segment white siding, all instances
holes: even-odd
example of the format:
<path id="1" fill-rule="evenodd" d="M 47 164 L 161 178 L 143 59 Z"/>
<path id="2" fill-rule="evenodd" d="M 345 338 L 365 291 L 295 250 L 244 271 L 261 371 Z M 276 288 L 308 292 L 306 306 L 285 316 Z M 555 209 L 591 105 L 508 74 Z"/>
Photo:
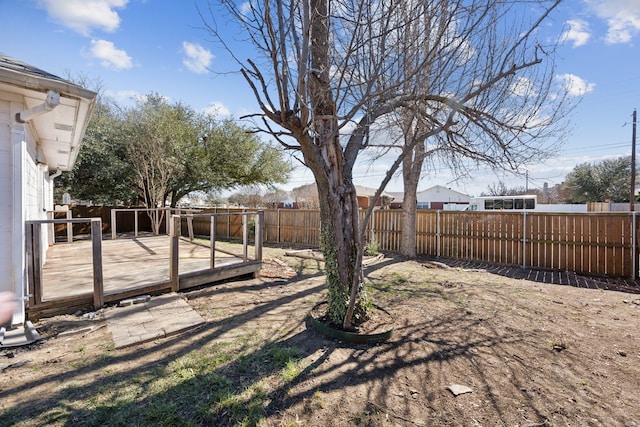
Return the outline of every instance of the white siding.
<path id="1" fill-rule="evenodd" d="M 417 203 L 424 203 L 439 202 L 450 203 L 469 203 L 470 197 L 464 194 L 458 192 L 439 185 L 437 185 L 417 193 Z"/>
<path id="2" fill-rule="evenodd" d="M 12 262 L 12 226 L 13 218 L 11 206 L 12 194 L 12 160 L 10 117 L 11 107 L 8 101 L 0 98 L 0 241 L 3 242 L 0 246 L 0 290 L 13 290 L 12 281 L 12 270 L 11 266 Z"/>
<path id="3" fill-rule="evenodd" d="M 0 290 L 13 291 L 19 297 L 26 295 L 25 226 L 25 219 L 40 219 L 46 216 L 43 194 L 45 169 L 36 164 L 35 155 L 37 148 L 28 126 L 16 124 L 12 117 L 24 108 L 20 97 L 0 90 L 0 242 Z M 13 323 L 21 323 L 25 320 L 24 306 L 14 314 Z"/>

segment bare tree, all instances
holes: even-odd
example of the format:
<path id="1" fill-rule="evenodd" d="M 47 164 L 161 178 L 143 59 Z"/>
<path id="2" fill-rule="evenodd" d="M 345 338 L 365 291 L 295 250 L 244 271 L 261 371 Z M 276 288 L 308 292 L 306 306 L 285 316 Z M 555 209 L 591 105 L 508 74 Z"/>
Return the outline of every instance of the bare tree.
<path id="1" fill-rule="evenodd" d="M 265 194 L 262 199 L 264 205 L 270 208 L 278 208 L 280 204 L 286 200 L 288 196 L 287 192 L 281 189 L 274 189 L 274 191 Z"/>
<path id="2" fill-rule="evenodd" d="M 565 88 L 554 81 L 555 69 L 553 58 L 558 43 L 554 42 L 544 46 L 530 37 L 557 2 L 547 2 L 550 6 L 529 22 L 520 17 L 516 19 L 518 7 L 501 8 L 496 1 L 474 2 L 480 13 L 474 16 L 462 7 L 464 3 L 456 1 L 433 2 L 405 1 L 398 6 L 398 14 L 406 24 L 399 35 L 398 52 L 393 53 L 398 69 L 396 73 L 411 92 L 429 94 L 447 94 L 448 99 L 469 99 L 457 114 L 455 125 L 435 135 L 431 131 L 446 122 L 451 110 L 441 101 L 417 99 L 406 102 L 387 117 L 387 122 L 401 134 L 395 147 L 401 150 L 404 191 L 401 254 L 408 257 L 416 257 L 416 197 L 418 184 L 425 169 L 447 167 L 458 178 L 467 177 L 479 165 L 515 171 L 524 164 L 539 161 L 552 155 L 566 133 L 565 118 L 574 105 Z M 395 145 L 393 141 L 382 148 L 382 154 Z M 529 6 L 546 2 L 525 2 Z M 509 40 L 515 33 L 521 37 Z"/>
<path id="3" fill-rule="evenodd" d="M 301 209 L 317 209 L 319 208 L 317 188 L 312 184 L 308 184 L 292 189 L 291 192 L 295 200 L 297 207 Z"/>
<path id="4" fill-rule="evenodd" d="M 517 154 L 526 156 L 528 148 L 520 134 L 528 132 L 527 123 L 546 124 L 549 115 L 540 109 L 504 111 L 517 85 L 520 97 L 532 96 L 534 89 L 522 75 L 526 70 L 539 68 L 547 52 L 534 41 L 535 32 L 561 0 L 526 0 L 515 2 L 492 0 L 445 0 L 438 2 L 352 0 L 264 1 L 239 4 L 232 0 L 220 1 L 246 32 L 248 39 L 257 50 L 258 58 L 237 61 L 260 106 L 258 129 L 274 136 L 286 147 L 300 152 L 304 163 L 313 173 L 317 185 L 321 215 L 321 239 L 326 265 L 330 319 L 348 329 L 367 319 L 367 298 L 363 288 L 362 265 L 364 227 L 359 224 L 357 199 L 353 182 L 353 168 L 360 152 L 370 147 L 370 126 L 390 114 L 404 108 L 413 110 L 428 125 L 401 150 L 376 193 L 378 198 L 407 155 L 417 144 L 436 136 L 446 142 L 446 148 L 475 159 L 505 158 L 506 163 Z M 416 53 L 424 48 L 426 56 L 418 55 L 411 69 L 404 66 L 402 52 L 408 43 Z M 401 38 L 408 24 L 431 20 L 433 26 L 421 28 L 407 39 Z M 210 31 L 216 37 L 215 11 L 211 8 Z M 550 78 L 543 66 L 539 79 Z M 508 28 L 508 22 L 517 22 L 518 28 Z M 531 22 L 526 18 L 535 12 L 536 18 Z M 511 114 L 510 122 L 500 119 Z M 427 2 L 428 7 L 412 7 Z"/>

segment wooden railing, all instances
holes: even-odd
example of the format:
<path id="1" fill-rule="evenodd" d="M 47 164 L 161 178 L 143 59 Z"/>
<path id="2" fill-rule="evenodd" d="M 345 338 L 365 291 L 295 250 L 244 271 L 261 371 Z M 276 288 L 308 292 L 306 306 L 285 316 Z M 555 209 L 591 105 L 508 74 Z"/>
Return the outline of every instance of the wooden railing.
<path id="1" fill-rule="evenodd" d="M 137 237 L 140 229 L 139 213 L 145 213 L 153 223 L 153 218 L 154 218 L 161 222 L 161 221 L 158 217 L 164 216 L 165 224 L 165 230 L 166 234 L 170 234 L 170 219 L 172 214 L 176 213 L 179 215 L 183 213 L 190 214 L 201 211 L 200 210 L 190 209 L 170 208 L 155 208 L 157 209 L 144 208 L 110 209 L 111 223 L 110 221 L 111 234 L 111 238 L 115 240 L 117 237 L 117 232 L 118 228 L 117 224 L 119 212 L 132 215 L 134 219 L 134 236 Z M 193 236 L 192 224 L 189 222 L 190 237 Z"/>
<path id="2" fill-rule="evenodd" d="M 95 310 L 104 305 L 104 289 L 102 259 L 102 224 L 100 218 L 76 218 L 74 219 L 40 220 L 26 221 L 26 243 L 27 275 L 29 299 L 29 303 L 30 307 L 38 306 L 43 304 L 43 293 L 42 270 L 44 263 L 42 255 L 46 249 L 45 245 L 49 246 L 47 241 L 43 242 L 42 225 L 53 224 L 68 224 L 89 223 L 91 231 L 93 275 L 93 306 Z"/>
<path id="3" fill-rule="evenodd" d="M 108 302 L 116 301 L 122 297 L 128 297 L 154 291 L 176 291 L 248 274 L 255 273 L 260 270 L 262 260 L 264 212 L 253 212 L 235 213 L 182 214 L 169 216 L 169 277 L 165 280 L 135 289 L 126 289 L 122 292 L 112 291 L 105 295 L 104 288 L 102 246 L 102 218 L 76 218 L 26 221 L 26 244 L 27 278 L 29 298 L 29 311 L 40 313 L 47 311 L 54 313 L 64 312 L 64 307 L 76 307 L 88 305 L 92 295 L 88 293 L 79 295 L 67 296 L 50 300 L 43 300 L 43 268 L 45 261 L 44 257 L 49 237 L 42 225 L 71 224 L 90 224 L 93 272 L 93 309 L 98 309 Z M 201 270 L 179 273 L 179 242 L 182 235 L 183 224 L 186 223 L 190 238 L 193 239 L 193 222 L 197 221 L 209 224 L 210 261 L 209 267 Z M 215 258 L 216 248 L 216 224 L 230 222 L 229 217 L 241 218 L 242 240 L 242 262 L 228 265 L 216 266 Z M 249 257 L 249 247 L 251 243 L 255 246 L 253 257 Z M 251 236 L 250 224 L 254 227 L 255 235 Z"/>
<path id="4" fill-rule="evenodd" d="M 262 263 L 263 234 L 264 214 L 261 210 L 257 212 L 227 213 L 212 213 L 190 214 L 172 215 L 170 225 L 170 260 L 169 277 L 172 291 L 177 291 L 185 287 L 180 284 L 179 261 L 179 240 L 182 236 L 182 219 L 186 220 L 189 231 L 189 236 L 192 240 L 194 235 L 193 225 L 197 220 L 199 224 L 208 224 L 208 233 L 210 252 L 210 269 L 189 274 L 191 278 L 188 287 L 197 286 L 213 281 L 216 277 L 209 275 L 216 268 L 215 261 L 217 230 L 217 219 L 223 217 L 238 216 L 242 218 L 242 263 L 253 262 Z M 249 260 L 248 251 L 250 240 L 250 218 L 254 218 L 254 258 Z"/>

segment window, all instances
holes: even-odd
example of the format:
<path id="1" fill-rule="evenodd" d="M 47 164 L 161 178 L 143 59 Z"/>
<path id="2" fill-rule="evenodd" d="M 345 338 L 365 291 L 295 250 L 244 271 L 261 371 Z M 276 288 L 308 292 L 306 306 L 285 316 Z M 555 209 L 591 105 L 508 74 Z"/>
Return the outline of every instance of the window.
<path id="1" fill-rule="evenodd" d="M 514 198 L 514 209 L 520 210 L 524 209 L 525 199 L 520 198 L 516 198 L 515 200 Z"/>
<path id="2" fill-rule="evenodd" d="M 524 200 L 525 204 L 525 209 L 531 209 L 531 210 L 535 209 L 535 199 L 531 198 L 532 199 L 526 199 Z"/>
<path id="3" fill-rule="evenodd" d="M 514 208 L 514 199 L 504 199 L 503 202 L 503 209 L 508 210 L 513 210 Z"/>

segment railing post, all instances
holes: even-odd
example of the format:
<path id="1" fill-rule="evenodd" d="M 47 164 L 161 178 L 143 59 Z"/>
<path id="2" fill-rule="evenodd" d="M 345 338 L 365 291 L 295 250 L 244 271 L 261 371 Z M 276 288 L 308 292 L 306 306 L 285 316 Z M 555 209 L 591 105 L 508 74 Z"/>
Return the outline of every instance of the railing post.
<path id="1" fill-rule="evenodd" d="M 243 222 L 243 262 L 247 262 L 248 256 L 248 238 L 249 226 L 248 215 L 245 213 L 243 208 L 243 212 L 241 215 Z"/>
<path id="2" fill-rule="evenodd" d="M 166 212 L 165 221 L 165 231 L 167 235 L 170 235 L 170 219 L 173 213 L 173 209 L 172 208 L 168 208 L 168 211 Z"/>
<path id="3" fill-rule="evenodd" d="M 73 241 L 73 224 L 69 222 L 66 223 L 67 235 L 67 243 L 72 243 Z M 67 209 L 66 214 L 66 218 L 71 220 L 72 216 L 72 211 Z"/>
<path id="4" fill-rule="evenodd" d="M 216 233 L 216 220 L 217 216 L 215 214 L 210 217 L 210 268 L 213 269 L 215 268 L 215 255 Z"/>
<path id="5" fill-rule="evenodd" d="M 28 272 L 31 276 L 29 280 L 29 294 L 31 294 L 30 301 L 33 305 L 42 304 L 42 269 L 40 237 L 41 235 L 41 224 L 37 223 L 29 223 L 27 226 L 26 246 L 28 257 Z"/>
<path id="6" fill-rule="evenodd" d="M 256 216 L 255 227 L 255 261 L 262 261 L 263 232 L 264 222 L 264 211 L 258 211 Z"/>
<path id="7" fill-rule="evenodd" d="M 186 218 L 187 220 L 187 224 L 189 236 L 190 241 L 193 241 L 194 237 L 193 224 L 193 215 L 192 213 L 188 213 Z"/>
<path id="8" fill-rule="evenodd" d="M 94 309 L 97 310 L 104 305 L 104 285 L 103 280 L 102 257 L 102 223 L 101 218 L 91 218 L 91 228 L 93 273 L 94 293 L 93 292 Z"/>
<path id="9" fill-rule="evenodd" d="M 171 285 L 171 290 L 176 293 L 179 289 L 179 248 L 180 226 L 180 215 L 172 215 L 170 242 L 170 264 L 169 273 Z"/>
<path id="10" fill-rule="evenodd" d="M 116 227 L 117 229 L 116 219 L 117 209 L 111 209 L 111 236 L 112 240 L 115 240 L 116 238 Z"/>
<path id="11" fill-rule="evenodd" d="M 134 237 L 138 237 L 138 209 L 134 209 Z M 152 227 L 153 229 L 153 226 Z"/>
<path id="12" fill-rule="evenodd" d="M 56 243 L 55 234 L 55 224 L 53 223 L 49 223 L 51 224 L 47 224 L 48 240 L 49 245 L 52 245 Z M 54 220 L 55 218 L 55 211 L 48 211 L 47 214 L 47 220 Z"/>

